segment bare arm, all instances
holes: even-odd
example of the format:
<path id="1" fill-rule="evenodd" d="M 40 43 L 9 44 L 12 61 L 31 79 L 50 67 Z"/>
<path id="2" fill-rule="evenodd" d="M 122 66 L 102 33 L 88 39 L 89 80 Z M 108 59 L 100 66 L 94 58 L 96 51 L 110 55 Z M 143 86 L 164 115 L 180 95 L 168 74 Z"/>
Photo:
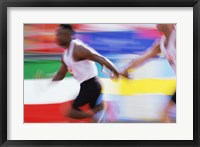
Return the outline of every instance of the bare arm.
<path id="1" fill-rule="evenodd" d="M 122 75 L 127 76 L 128 76 L 128 72 L 129 70 L 137 67 L 143 63 L 150 58 L 154 57 L 160 53 L 160 47 L 158 43 L 157 43 L 153 45 L 149 51 L 144 54 L 140 57 L 135 60 L 132 60 L 127 66 L 121 73 Z"/>
<path id="2" fill-rule="evenodd" d="M 76 45 L 74 52 L 75 53 L 74 55 L 74 59 L 79 60 L 79 61 L 82 60 L 91 60 L 97 62 L 103 66 L 103 65 L 105 66 L 114 73 L 114 78 L 118 78 L 119 76 L 119 74 L 116 68 L 109 60 L 102 56 L 91 52 L 91 51 L 80 45 Z"/>
<path id="3" fill-rule="evenodd" d="M 59 70 L 52 80 L 53 81 L 58 81 L 64 79 L 65 76 L 68 70 L 66 65 L 62 62 L 62 64 Z"/>

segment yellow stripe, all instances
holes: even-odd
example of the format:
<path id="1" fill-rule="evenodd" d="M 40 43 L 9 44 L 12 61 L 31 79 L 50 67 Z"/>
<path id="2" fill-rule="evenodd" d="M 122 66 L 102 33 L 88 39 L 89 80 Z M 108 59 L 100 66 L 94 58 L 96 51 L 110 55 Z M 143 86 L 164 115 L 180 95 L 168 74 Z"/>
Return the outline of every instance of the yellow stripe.
<path id="1" fill-rule="evenodd" d="M 104 83 L 103 93 L 110 94 L 128 95 L 143 94 L 160 94 L 169 95 L 173 95 L 174 92 L 176 87 L 176 80 L 174 79 L 147 79 L 133 80 L 121 79 L 117 81 L 113 81 L 109 79 L 102 79 L 103 85 Z"/>

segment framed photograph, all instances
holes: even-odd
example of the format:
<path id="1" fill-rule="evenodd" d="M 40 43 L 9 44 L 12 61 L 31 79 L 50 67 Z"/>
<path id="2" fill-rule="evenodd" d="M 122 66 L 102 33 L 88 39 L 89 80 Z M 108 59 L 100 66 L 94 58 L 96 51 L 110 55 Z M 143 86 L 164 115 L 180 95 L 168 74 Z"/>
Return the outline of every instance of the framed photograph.
<path id="1" fill-rule="evenodd" d="M 67 0 L 44 0 L 40 1 L 34 0 L 25 1 L 8 0 L 1 2 L 1 57 L 1 101 L 0 120 L 1 133 L 0 140 L 1 146 L 71 146 L 114 146 L 118 145 L 127 146 L 185 146 L 190 147 L 199 145 L 199 100 L 198 87 L 199 25 L 199 10 L 200 4 L 198 0 L 176 0 L 172 1 L 164 0 L 153 0 L 147 1 L 143 0 L 121 1 L 116 2 L 110 1 L 103 1 L 77 0 L 73 1 Z"/>

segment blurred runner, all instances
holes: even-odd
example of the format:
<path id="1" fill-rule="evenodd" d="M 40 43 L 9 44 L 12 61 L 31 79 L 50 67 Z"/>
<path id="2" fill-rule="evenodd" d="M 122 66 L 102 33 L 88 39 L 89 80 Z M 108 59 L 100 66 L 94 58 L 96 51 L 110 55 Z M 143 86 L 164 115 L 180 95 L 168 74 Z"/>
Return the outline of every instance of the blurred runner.
<path id="1" fill-rule="evenodd" d="M 67 72 L 70 72 L 73 76 L 80 84 L 80 90 L 78 95 L 74 101 L 72 107 L 67 116 L 78 119 L 89 118 L 93 117 L 99 111 L 103 110 L 104 106 L 103 102 L 98 99 L 101 93 L 102 87 L 101 82 L 99 81 L 97 68 L 94 62 L 97 62 L 111 71 L 111 78 L 116 80 L 119 76 L 119 73 L 113 64 L 107 59 L 98 53 L 92 48 L 87 45 L 80 40 L 76 39 L 72 39 L 74 32 L 72 26 L 68 24 L 61 24 L 58 28 L 56 34 L 56 41 L 58 45 L 66 49 L 63 55 L 62 60 L 62 64 L 59 70 L 55 76 L 52 81 L 58 81 L 64 79 Z M 89 105 L 90 110 L 86 111 L 82 111 L 81 108 L 86 105 Z"/>
<path id="2" fill-rule="evenodd" d="M 135 68 L 140 65 L 146 61 L 150 58 L 154 57 L 160 53 L 161 52 L 162 52 L 168 61 L 170 65 L 176 74 L 176 31 L 175 24 L 157 24 L 157 26 L 156 26 L 158 30 L 159 31 L 163 33 L 163 35 L 160 39 L 155 42 L 148 52 L 147 52 L 140 57 L 135 60 L 131 61 L 128 65 L 121 73 L 124 76 L 128 78 L 129 77 L 128 73 L 130 69 Z M 171 98 L 169 102 L 165 108 L 162 114 L 161 118 L 161 122 L 170 122 L 170 119 L 168 115 L 171 109 L 176 103 L 176 91 L 173 96 Z"/>

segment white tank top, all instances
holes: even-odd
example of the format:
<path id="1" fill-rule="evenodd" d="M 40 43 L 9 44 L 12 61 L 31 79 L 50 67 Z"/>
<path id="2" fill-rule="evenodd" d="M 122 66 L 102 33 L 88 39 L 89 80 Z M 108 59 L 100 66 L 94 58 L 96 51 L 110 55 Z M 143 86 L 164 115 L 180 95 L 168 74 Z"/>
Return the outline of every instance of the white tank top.
<path id="1" fill-rule="evenodd" d="M 164 44 L 166 40 L 166 37 L 163 35 L 160 41 L 160 48 L 162 52 L 167 59 L 170 65 L 173 69 L 176 75 L 176 49 L 175 45 L 176 39 L 176 30 L 174 29 L 171 34 L 169 38 L 169 40 L 167 45 L 166 48 Z"/>
<path id="2" fill-rule="evenodd" d="M 63 55 L 63 60 L 66 65 L 67 65 L 68 69 L 68 70 L 79 83 L 81 83 L 98 75 L 97 67 L 96 66 L 95 62 L 94 62 L 90 60 L 74 61 L 73 54 L 74 46 L 75 44 L 84 46 L 87 49 L 94 53 L 96 53 L 94 49 L 85 44 L 81 41 L 77 39 L 76 40 L 72 40 L 70 44 L 69 49 L 66 49 L 66 50 Z"/>

